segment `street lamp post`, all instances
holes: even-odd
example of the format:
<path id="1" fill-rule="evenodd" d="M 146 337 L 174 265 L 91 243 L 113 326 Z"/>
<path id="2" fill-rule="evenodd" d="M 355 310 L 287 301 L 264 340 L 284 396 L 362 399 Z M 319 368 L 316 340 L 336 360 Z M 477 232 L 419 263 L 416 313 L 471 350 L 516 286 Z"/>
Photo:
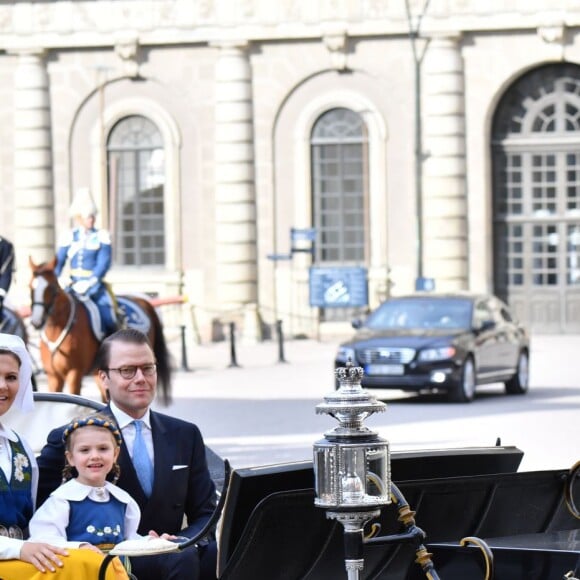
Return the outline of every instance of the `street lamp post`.
<path id="1" fill-rule="evenodd" d="M 416 250 L 417 270 L 416 285 L 421 284 L 424 276 L 423 210 L 423 164 L 424 156 L 422 138 L 422 116 L 421 101 L 422 97 L 421 74 L 421 66 L 425 52 L 425 50 L 419 55 L 417 44 L 420 30 L 421 20 L 428 8 L 429 0 L 425 0 L 423 8 L 417 19 L 416 25 L 414 27 L 409 0 L 405 0 L 406 13 L 409 26 L 409 34 L 412 50 L 414 66 L 415 97 L 414 118 L 414 138 L 415 144 L 414 151 L 415 173 L 416 228 Z"/>

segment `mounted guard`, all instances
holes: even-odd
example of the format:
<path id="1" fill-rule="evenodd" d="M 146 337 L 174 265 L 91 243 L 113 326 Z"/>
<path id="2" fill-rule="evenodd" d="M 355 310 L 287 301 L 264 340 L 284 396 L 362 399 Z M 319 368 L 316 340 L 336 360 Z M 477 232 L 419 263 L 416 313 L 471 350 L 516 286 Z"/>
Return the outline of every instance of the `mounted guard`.
<path id="1" fill-rule="evenodd" d="M 111 265 L 112 259 L 111 237 L 107 230 L 94 227 L 98 209 L 88 188 L 82 188 L 77 191 L 69 210 L 77 225 L 60 238 L 57 251 L 56 275 L 60 277 L 66 263 L 69 262 L 71 283 L 67 290 L 74 292 L 91 311 L 91 300 L 97 307 L 101 323 L 101 332 L 96 331 L 96 335 L 99 339 L 116 331 L 120 325 L 117 318 L 115 300 L 110 289 L 104 279 Z"/>
<path id="2" fill-rule="evenodd" d="M 10 288 L 14 269 L 15 258 L 14 245 L 8 240 L 0 236 L 0 333 L 14 334 L 20 337 L 26 344 L 28 340 L 26 328 L 22 319 L 17 311 L 9 307 L 9 303 L 6 297 Z"/>
<path id="3" fill-rule="evenodd" d="M 0 323 L 4 320 L 3 309 L 4 301 L 11 284 L 14 265 L 14 248 L 12 243 L 8 240 L 0 236 Z"/>

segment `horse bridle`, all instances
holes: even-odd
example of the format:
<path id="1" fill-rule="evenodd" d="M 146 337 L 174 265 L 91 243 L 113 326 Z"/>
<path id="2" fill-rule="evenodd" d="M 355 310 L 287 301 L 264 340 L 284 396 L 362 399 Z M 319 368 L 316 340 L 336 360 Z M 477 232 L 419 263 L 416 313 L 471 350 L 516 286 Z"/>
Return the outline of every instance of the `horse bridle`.
<path id="1" fill-rule="evenodd" d="M 47 302 L 38 302 L 32 301 L 30 306 L 41 306 L 43 310 L 40 338 L 47 346 L 52 356 L 57 351 L 72 328 L 76 315 L 77 304 L 75 299 L 67 292 L 64 292 L 69 302 L 70 308 L 68 320 L 61 332 L 55 341 L 51 341 L 46 334 L 44 327 L 54 307 L 59 290 L 59 286 L 55 282 L 49 284 L 46 290 L 51 290 L 52 294 Z M 44 272 L 34 272 L 32 276 L 37 277 Z"/>
<path id="2" fill-rule="evenodd" d="M 48 285 L 46 291 L 51 290 L 51 295 L 49 301 L 34 301 L 34 290 L 32 290 L 32 294 L 31 307 L 39 306 L 42 307 L 43 313 L 41 328 L 45 325 L 46 321 L 53 310 L 58 292 L 58 288 L 57 284 L 53 282 Z M 43 272 L 35 272 L 32 277 L 39 277 Z"/>

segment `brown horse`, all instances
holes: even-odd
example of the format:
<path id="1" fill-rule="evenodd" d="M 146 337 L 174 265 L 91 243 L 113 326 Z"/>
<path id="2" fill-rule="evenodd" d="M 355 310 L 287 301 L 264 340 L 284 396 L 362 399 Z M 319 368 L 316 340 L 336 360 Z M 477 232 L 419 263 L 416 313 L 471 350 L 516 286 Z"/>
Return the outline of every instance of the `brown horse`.
<path id="1" fill-rule="evenodd" d="M 65 384 L 71 393 L 79 395 L 83 376 L 95 371 L 94 360 L 100 344 L 91 327 L 89 313 L 78 297 L 62 288 L 55 273 L 56 258 L 46 263 L 36 264 L 29 258 L 32 275 L 30 286 L 32 301 L 30 323 L 41 332 L 40 351 L 42 363 L 48 378 L 48 390 L 54 392 L 61 392 Z M 164 401 L 168 403 L 171 393 L 171 377 L 169 355 L 160 320 L 152 304 L 144 298 L 128 296 L 118 298 L 137 306 L 149 319 L 148 337 L 156 358 L 158 375 L 162 390 Z M 97 381 L 104 399 L 103 386 Z M 130 319 L 127 325 L 132 326 Z"/>

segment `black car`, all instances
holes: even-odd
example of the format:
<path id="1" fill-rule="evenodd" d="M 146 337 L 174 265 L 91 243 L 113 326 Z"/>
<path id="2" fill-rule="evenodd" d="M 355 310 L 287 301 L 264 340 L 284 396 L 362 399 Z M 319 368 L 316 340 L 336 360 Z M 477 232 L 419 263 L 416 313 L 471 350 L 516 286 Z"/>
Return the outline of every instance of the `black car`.
<path id="1" fill-rule="evenodd" d="M 523 326 L 517 322 L 506 304 L 494 296 L 463 293 L 443 294 L 421 293 L 390 299 L 383 303 L 363 321 L 354 321 L 353 326 L 359 330 L 354 337 L 340 346 L 335 361 L 335 367 L 345 366 L 348 362 L 364 368 L 363 388 L 389 388 L 407 391 L 445 391 L 451 401 L 468 402 L 474 398 L 476 386 L 485 383 L 504 382 L 507 394 L 525 394 L 529 389 L 529 337 Z"/>

